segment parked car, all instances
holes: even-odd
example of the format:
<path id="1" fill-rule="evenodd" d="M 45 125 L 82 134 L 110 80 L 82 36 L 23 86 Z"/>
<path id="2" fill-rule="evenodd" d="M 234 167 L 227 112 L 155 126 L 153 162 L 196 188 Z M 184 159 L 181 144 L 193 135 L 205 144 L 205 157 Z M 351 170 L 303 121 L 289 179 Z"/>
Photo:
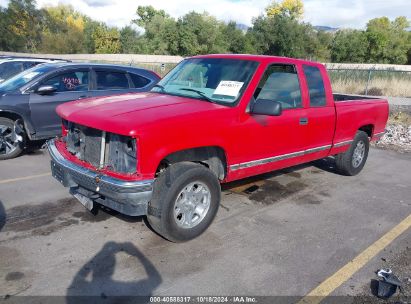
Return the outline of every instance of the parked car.
<path id="1" fill-rule="evenodd" d="M 22 72 L 23 71 L 33 67 L 39 64 L 45 63 L 58 62 L 68 62 L 64 60 L 54 59 L 28 58 L 14 57 L 0 57 L 0 83 L 1 83 L 10 78 Z"/>
<path id="2" fill-rule="evenodd" d="M 337 170 L 346 175 L 356 175 L 363 169 L 368 155 L 369 142 L 383 136 L 388 116 L 387 100 L 337 94 L 333 94 L 325 67 L 318 63 L 281 57 L 242 55 L 206 55 L 186 59 L 179 64 L 148 93 L 78 101 L 58 106 L 57 111 L 63 120 L 63 137 L 48 142 L 53 176 L 90 210 L 97 203 L 131 216 L 146 215 L 152 228 L 167 239 L 178 242 L 189 240 L 198 236 L 209 226 L 216 214 L 220 203 L 220 184 L 335 155 Z"/>
<path id="3" fill-rule="evenodd" d="M 93 96 L 103 96 L 148 91 L 161 78 L 152 71 L 127 66 L 77 63 L 54 63 L 52 64 L 43 64 L 27 70 L 0 84 L 0 160 L 13 158 L 21 154 L 28 141 L 40 140 L 49 138 L 61 134 L 61 120 L 55 112 L 56 106 L 65 102 L 81 99 Z"/>

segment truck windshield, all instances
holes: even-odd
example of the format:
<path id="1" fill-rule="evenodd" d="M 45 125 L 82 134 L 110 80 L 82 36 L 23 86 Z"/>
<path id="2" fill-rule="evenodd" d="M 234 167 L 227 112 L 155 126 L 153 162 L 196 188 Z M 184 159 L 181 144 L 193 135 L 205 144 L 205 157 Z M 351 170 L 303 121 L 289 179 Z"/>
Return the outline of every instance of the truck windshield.
<path id="1" fill-rule="evenodd" d="M 258 62 L 254 61 L 220 58 L 191 58 L 183 61 L 178 65 L 159 82 L 151 91 L 185 97 L 201 99 L 217 103 L 226 104 L 234 104 L 241 96 L 246 88 L 258 65 Z"/>
<path id="2" fill-rule="evenodd" d="M 15 91 L 19 89 L 36 77 L 40 76 L 47 72 L 51 69 L 50 66 L 46 65 L 39 65 L 37 66 L 22 72 L 7 80 L 0 84 L 0 91 L 5 92 L 11 92 Z"/>

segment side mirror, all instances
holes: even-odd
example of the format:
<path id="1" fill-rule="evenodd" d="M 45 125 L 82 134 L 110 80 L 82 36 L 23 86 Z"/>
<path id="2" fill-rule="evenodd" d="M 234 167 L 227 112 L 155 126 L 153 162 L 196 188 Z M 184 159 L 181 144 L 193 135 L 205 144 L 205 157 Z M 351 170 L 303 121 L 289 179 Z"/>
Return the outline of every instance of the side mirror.
<path id="1" fill-rule="evenodd" d="M 251 111 L 252 114 L 263 115 L 278 116 L 282 114 L 282 107 L 281 103 L 273 100 L 265 99 L 257 99 L 254 104 Z"/>
<path id="2" fill-rule="evenodd" d="M 46 95 L 54 93 L 57 89 L 53 86 L 49 85 L 44 85 L 46 86 L 41 86 L 36 90 L 36 94 L 37 93 L 41 95 Z"/>

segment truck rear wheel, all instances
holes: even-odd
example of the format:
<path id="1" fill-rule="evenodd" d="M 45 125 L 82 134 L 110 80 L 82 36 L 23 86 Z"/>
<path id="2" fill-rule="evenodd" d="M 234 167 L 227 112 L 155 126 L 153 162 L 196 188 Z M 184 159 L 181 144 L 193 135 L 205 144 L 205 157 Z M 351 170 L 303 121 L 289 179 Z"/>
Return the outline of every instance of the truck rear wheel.
<path id="1" fill-rule="evenodd" d="M 182 242 L 190 240 L 202 234 L 209 226 L 212 222 L 217 212 L 220 203 L 221 191 L 219 182 L 215 174 L 205 166 L 189 162 L 183 162 L 169 166 L 155 181 L 153 191 L 153 197 L 149 204 L 147 219 L 153 229 L 159 234 L 169 240 L 175 242 Z"/>
<path id="2" fill-rule="evenodd" d="M 15 122 L 11 119 L 0 117 L 0 160 L 5 160 L 14 158 L 20 155 L 24 148 L 24 141 L 25 137 L 24 134 L 20 135 L 15 133 L 15 125 L 14 127 Z"/>
<path id="3" fill-rule="evenodd" d="M 369 150 L 369 142 L 368 135 L 362 131 L 358 131 L 350 147 L 347 151 L 336 156 L 336 163 L 337 171 L 343 175 L 352 176 L 357 175 L 363 168 L 367 159 Z"/>

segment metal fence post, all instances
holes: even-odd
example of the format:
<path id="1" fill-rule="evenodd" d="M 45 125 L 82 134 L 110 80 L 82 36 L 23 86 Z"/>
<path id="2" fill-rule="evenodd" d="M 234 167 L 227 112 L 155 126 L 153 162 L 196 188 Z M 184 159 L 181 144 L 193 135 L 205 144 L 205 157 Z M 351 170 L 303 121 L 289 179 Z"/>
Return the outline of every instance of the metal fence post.
<path id="1" fill-rule="evenodd" d="M 368 74 L 368 79 L 366 85 L 365 91 L 365 95 L 368 95 L 368 90 L 371 77 L 372 69 L 369 69 Z"/>

